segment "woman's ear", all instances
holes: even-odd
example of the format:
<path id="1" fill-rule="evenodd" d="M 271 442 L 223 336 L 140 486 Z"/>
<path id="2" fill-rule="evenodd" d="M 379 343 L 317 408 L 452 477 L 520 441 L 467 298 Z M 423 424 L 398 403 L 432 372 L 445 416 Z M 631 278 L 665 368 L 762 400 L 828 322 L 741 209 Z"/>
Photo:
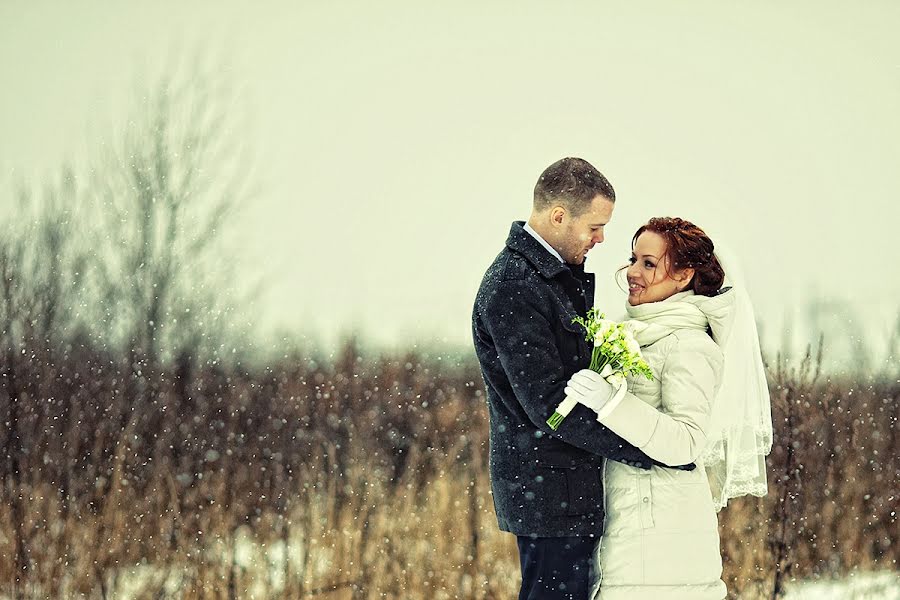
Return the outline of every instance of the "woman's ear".
<path id="1" fill-rule="evenodd" d="M 695 270 L 692 268 L 686 268 L 675 274 L 676 275 L 672 278 L 676 281 L 676 285 L 679 292 L 684 290 L 689 285 L 693 278 L 695 274 Z"/>

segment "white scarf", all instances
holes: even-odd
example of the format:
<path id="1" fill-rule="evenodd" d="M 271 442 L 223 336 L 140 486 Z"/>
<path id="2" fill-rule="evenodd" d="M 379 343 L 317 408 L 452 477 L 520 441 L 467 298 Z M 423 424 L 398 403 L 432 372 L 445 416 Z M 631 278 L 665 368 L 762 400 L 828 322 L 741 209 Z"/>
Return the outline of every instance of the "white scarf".
<path id="1" fill-rule="evenodd" d="M 721 347 L 727 339 L 734 314 L 733 307 L 735 296 L 730 290 L 713 297 L 696 295 L 692 290 L 677 293 L 659 302 L 647 303 L 634 306 L 627 304 L 626 311 L 631 320 L 630 325 L 641 347 L 647 346 L 678 329 L 687 329 L 706 330 L 708 326 L 712 329 L 713 338 Z"/>

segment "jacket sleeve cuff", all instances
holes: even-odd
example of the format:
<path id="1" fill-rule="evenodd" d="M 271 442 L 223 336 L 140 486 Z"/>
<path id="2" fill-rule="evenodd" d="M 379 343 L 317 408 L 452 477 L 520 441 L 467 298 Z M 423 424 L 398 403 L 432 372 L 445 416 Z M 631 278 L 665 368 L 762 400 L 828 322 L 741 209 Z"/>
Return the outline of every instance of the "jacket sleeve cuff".
<path id="1" fill-rule="evenodd" d="M 610 414 L 621 402 L 627 392 L 627 386 L 623 384 L 618 388 L 614 388 L 613 397 L 597 411 L 597 420 L 602 422 L 602 420 Z"/>
<path id="2" fill-rule="evenodd" d="M 661 414 L 649 405 L 632 394 L 627 392 L 614 404 L 608 414 L 598 415 L 598 421 L 627 441 L 638 448 L 645 446 L 653 436 Z"/>

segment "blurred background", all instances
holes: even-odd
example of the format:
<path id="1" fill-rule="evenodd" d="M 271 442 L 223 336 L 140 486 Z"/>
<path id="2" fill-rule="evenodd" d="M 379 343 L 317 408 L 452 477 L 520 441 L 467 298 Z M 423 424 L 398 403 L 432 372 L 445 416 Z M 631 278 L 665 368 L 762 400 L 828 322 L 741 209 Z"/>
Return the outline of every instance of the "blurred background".
<path id="1" fill-rule="evenodd" d="M 889 2 L 691 2 L 444 3 L 280 2 L 106 3 L 0 3 L 0 328 L 2 483 L 0 513 L 0 598 L 295 598 L 508 598 L 516 594 L 518 570 L 512 538 L 496 530 L 486 471 L 487 423 L 481 378 L 470 342 L 470 308 L 483 272 L 504 243 L 511 222 L 528 218 L 533 185 L 542 169 L 565 155 L 585 157 L 609 177 L 619 197 L 605 243 L 590 254 L 586 267 L 598 274 L 597 305 L 617 316 L 626 300 L 612 273 L 628 259 L 633 231 L 651 216 L 680 216 L 694 221 L 740 258 L 757 311 L 777 423 L 768 497 L 734 502 L 720 514 L 727 581 L 734 597 L 892 597 L 897 583 L 898 392 L 900 388 L 900 278 L 896 277 L 900 139 L 900 6 Z"/>

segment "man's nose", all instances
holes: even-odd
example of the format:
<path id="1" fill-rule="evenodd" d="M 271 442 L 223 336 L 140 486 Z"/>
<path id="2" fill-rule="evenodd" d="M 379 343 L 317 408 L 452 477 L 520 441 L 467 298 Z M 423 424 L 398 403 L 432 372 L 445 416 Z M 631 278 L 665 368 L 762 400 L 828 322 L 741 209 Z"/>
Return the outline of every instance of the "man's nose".
<path id="1" fill-rule="evenodd" d="M 598 244 L 603 242 L 604 240 L 604 235 L 603 231 L 598 231 L 594 236 L 593 241 Z"/>

